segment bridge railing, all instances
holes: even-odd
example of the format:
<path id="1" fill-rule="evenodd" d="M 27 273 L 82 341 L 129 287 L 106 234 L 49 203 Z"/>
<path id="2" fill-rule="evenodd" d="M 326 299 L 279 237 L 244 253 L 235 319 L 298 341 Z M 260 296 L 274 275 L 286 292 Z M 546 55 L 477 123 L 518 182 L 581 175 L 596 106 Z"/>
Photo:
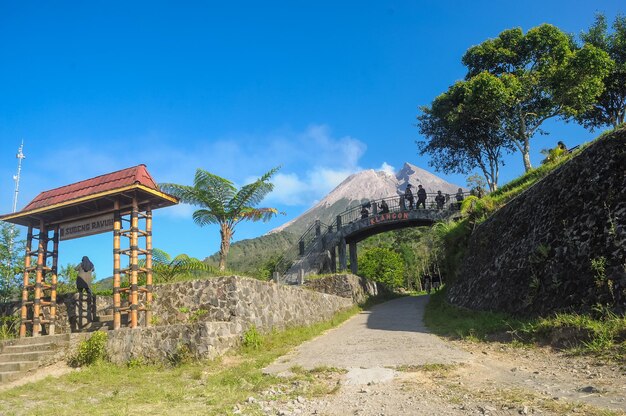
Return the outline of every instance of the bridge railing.
<path id="1" fill-rule="evenodd" d="M 413 203 L 406 199 L 404 195 L 398 195 L 369 201 L 352 207 L 338 215 L 332 226 L 340 227 L 355 221 L 371 216 L 379 215 L 384 213 L 383 206 L 383 201 L 387 204 L 389 213 L 421 209 L 434 210 L 460 210 L 460 204 L 456 194 L 442 194 L 444 199 L 443 203 L 437 203 L 437 193 L 428 193 L 423 205 L 420 201 L 419 208 L 417 207 L 418 201 L 417 196 L 414 195 Z M 458 196 L 462 196 L 461 201 L 471 194 L 468 192 L 464 192 Z M 337 224 L 338 220 L 341 223 Z"/>
<path id="2" fill-rule="evenodd" d="M 320 237 L 328 231 L 329 226 L 318 220 L 312 223 L 299 239 L 296 247 L 292 247 L 285 251 L 279 260 L 278 260 L 274 270 L 280 274 L 281 276 L 285 274 L 298 257 L 305 255 L 311 248 L 317 240 Z"/>

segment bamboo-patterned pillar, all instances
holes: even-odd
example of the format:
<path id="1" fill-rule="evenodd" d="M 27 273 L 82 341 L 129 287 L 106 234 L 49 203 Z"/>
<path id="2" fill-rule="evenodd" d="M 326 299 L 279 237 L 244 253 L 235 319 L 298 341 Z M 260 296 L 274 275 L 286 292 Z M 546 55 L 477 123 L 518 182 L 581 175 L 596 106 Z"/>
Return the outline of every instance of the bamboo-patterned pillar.
<path id="1" fill-rule="evenodd" d="M 113 262 L 113 290 L 114 312 L 114 329 L 119 329 L 121 326 L 121 314 L 120 309 L 121 305 L 120 286 L 120 258 L 121 250 L 120 252 L 121 234 L 121 216 L 119 208 L 119 202 L 117 199 L 114 204 L 114 223 L 113 256 L 114 261 Z"/>
<path id="2" fill-rule="evenodd" d="M 50 317 L 49 328 L 48 332 L 51 336 L 55 334 L 56 316 L 56 306 L 57 284 L 58 262 L 59 231 L 60 227 L 57 224 L 54 228 L 53 239 L 52 264 L 51 270 L 50 291 Z"/>
<path id="3" fill-rule="evenodd" d="M 47 232 L 45 228 L 45 224 L 43 220 L 40 220 L 39 228 L 38 243 L 36 278 L 34 288 L 33 311 L 33 330 L 32 328 L 33 337 L 40 336 L 41 328 L 40 318 L 41 308 L 42 286 L 43 286 L 46 251 L 45 243 L 47 243 Z"/>
<path id="4" fill-rule="evenodd" d="M 146 273 L 146 300 L 145 325 L 150 327 L 152 318 L 153 284 L 152 257 L 152 212 L 150 208 L 146 210 L 145 249 L 145 253 L 146 257 L 145 261 Z"/>
<path id="5" fill-rule="evenodd" d="M 21 318 L 20 330 L 19 333 L 20 337 L 26 337 L 26 325 L 28 318 L 28 306 L 29 302 L 28 297 L 30 281 L 31 260 L 33 233 L 33 228 L 31 224 L 28 229 L 24 262 L 23 282 L 22 295 Z"/>
<path id="6" fill-rule="evenodd" d="M 137 328 L 138 318 L 138 226 L 139 214 L 137 197 L 133 195 L 132 203 L 130 237 L 130 306 L 130 328 Z"/>

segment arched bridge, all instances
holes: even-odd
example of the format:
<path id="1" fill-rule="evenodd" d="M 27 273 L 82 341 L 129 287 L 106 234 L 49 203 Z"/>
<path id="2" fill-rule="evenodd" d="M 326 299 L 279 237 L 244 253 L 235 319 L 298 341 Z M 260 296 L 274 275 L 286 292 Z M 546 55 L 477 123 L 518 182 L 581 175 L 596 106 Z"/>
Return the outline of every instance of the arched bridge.
<path id="1" fill-rule="evenodd" d="M 283 277 L 279 280 L 289 283 L 298 283 L 308 274 L 339 272 L 346 271 L 349 257 L 350 271 L 357 274 L 357 243 L 370 236 L 384 232 L 403 228 L 421 226 L 432 226 L 435 222 L 451 219 L 460 216 L 460 199 L 466 198 L 468 192 L 458 196 L 442 194 L 438 199 L 436 194 L 428 194 L 424 202 L 417 205 L 417 198 L 412 204 L 401 195 L 371 201 L 351 208 L 339 214 L 331 225 L 322 224 L 319 220 L 312 224 L 299 240 L 297 254 L 289 256 L 286 252 L 276 268 Z"/>

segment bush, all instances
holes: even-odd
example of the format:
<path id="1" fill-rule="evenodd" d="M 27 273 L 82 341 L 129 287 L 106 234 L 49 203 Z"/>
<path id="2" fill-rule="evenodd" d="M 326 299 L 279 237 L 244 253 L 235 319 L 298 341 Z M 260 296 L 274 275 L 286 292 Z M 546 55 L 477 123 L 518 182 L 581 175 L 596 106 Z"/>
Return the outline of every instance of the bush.
<path id="1" fill-rule="evenodd" d="M 70 366 L 75 367 L 89 366 L 101 360 L 105 360 L 107 358 L 106 353 L 106 345 L 108 338 L 107 332 L 97 331 L 92 334 L 90 338 L 81 342 L 78 347 L 76 353 L 69 358 L 68 363 Z"/>
<path id="2" fill-rule="evenodd" d="M 404 280 L 404 262 L 400 254 L 386 247 L 374 247 L 365 251 L 359 259 L 358 271 L 360 275 L 383 284 L 391 288 L 401 287 Z"/>
<path id="3" fill-rule="evenodd" d="M 255 349 L 259 349 L 261 345 L 262 338 L 255 325 L 252 325 L 243 335 L 242 342 L 243 346 L 247 348 Z"/>
<path id="4" fill-rule="evenodd" d="M 18 333 L 19 323 L 20 321 L 18 317 L 14 316 L 4 316 L 0 318 L 0 340 L 11 339 L 17 337 Z"/>

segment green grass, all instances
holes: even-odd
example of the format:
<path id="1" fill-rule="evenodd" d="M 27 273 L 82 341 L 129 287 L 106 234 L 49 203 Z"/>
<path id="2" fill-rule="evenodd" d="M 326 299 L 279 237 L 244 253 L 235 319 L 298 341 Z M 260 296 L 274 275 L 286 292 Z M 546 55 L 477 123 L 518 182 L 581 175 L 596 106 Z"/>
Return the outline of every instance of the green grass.
<path id="1" fill-rule="evenodd" d="M 259 344 L 241 348 L 234 353 L 216 360 L 185 363 L 175 367 L 156 365 L 142 365 L 138 363 L 123 367 L 101 362 L 56 379 L 47 379 L 2 392 L 0 400 L 0 414 L 7 415 L 29 414 L 34 415 L 62 414 L 67 415 L 117 415 L 140 414 L 163 415 L 177 414 L 192 415 L 217 415 L 230 414 L 236 404 L 241 403 L 251 396 L 259 398 L 260 393 L 274 386 L 286 386 L 289 395 L 309 396 L 330 393 L 335 387 L 325 385 L 320 375 L 333 369 L 321 369 L 299 372 L 289 379 L 284 379 L 262 374 L 262 369 L 297 345 L 341 323 L 361 309 L 356 307 L 336 315 L 329 321 L 306 327 L 294 328 L 261 336 Z"/>
<path id="2" fill-rule="evenodd" d="M 454 306 L 445 301 L 445 290 L 432 294 L 426 309 L 424 319 L 427 326 L 435 333 L 439 335 L 476 341 L 485 341 L 493 339 L 509 342 L 514 346 L 549 345 L 576 355 L 589 355 L 626 365 L 626 317 L 606 312 L 601 316 L 597 317 L 575 314 L 556 314 L 550 317 L 530 319 L 517 319 L 506 314 L 482 311 L 474 311 Z"/>
<path id="3" fill-rule="evenodd" d="M 436 334 L 446 336 L 464 339 L 479 340 L 483 340 L 489 335 L 496 333 L 513 330 L 519 327 L 521 323 L 507 315 L 502 313 L 498 313 L 478 311 L 473 311 L 451 305 L 445 301 L 445 290 L 441 290 L 431 295 L 429 304 L 427 305 L 424 317 L 425 324 Z"/>

